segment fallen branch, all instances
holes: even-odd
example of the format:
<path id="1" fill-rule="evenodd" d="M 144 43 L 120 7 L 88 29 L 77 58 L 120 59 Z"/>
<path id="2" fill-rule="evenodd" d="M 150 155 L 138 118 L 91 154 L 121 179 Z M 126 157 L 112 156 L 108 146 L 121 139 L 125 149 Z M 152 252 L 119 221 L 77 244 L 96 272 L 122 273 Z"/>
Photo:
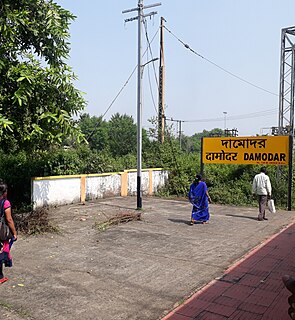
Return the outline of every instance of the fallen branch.
<path id="1" fill-rule="evenodd" d="M 137 221 L 141 220 L 141 212 L 136 213 L 132 212 L 121 212 L 104 222 L 95 223 L 95 228 L 96 228 L 103 231 L 113 225 L 118 225 L 121 223 L 127 223 L 131 221 Z"/>

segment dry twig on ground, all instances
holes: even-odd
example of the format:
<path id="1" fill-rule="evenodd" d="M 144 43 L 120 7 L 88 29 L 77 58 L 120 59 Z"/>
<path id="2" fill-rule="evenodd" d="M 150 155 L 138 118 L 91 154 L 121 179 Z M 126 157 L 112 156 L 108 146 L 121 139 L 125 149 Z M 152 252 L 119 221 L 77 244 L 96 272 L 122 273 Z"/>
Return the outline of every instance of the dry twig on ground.
<path id="1" fill-rule="evenodd" d="M 125 211 L 117 214 L 113 217 L 107 220 L 107 221 L 97 223 L 96 222 L 94 227 L 98 229 L 103 231 L 113 225 L 117 225 L 121 223 L 126 223 L 132 221 L 137 221 L 141 220 L 141 213 L 139 212 L 131 212 Z"/>
<path id="2" fill-rule="evenodd" d="M 14 213 L 14 220 L 18 231 L 24 234 L 29 235 L 44 233 L 48 232 L 53 233 L 60 232 L 57 226 L 52 225 L 48 217 L 50 211 L 46 208 L 39 208 L 39 209 L 24 213 Z"/>

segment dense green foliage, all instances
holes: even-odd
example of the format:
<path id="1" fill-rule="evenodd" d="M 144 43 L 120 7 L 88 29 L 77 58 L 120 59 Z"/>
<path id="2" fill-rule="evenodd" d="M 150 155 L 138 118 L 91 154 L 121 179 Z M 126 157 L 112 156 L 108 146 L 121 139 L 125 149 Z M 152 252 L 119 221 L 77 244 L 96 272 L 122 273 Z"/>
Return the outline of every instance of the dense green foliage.
<path id="1" fill-rule="evenodd" d="M 183 135 L 181 141 L 181 147 L 183 151 L 188 152 L 200 152 L 201 150 L 201 138 L 203 137 L 222 136 L 224 135 L 224 131 L 222 129 L 216 128 L 210 131 L 204 130 L 200 133 L 196 133 L 190 137 L 188 136 Z"/>
<path id="2" fill-rule="evenodd" d="M 52 1 L 38 0 L 1 0 L 0 5 L 0 130 L 1 148 L 8 152 L 24 150 L 32 151 L 49 148 L 56 144 L 61 144 L 64 139 L 71 137 L 76 140 L 81 140 L 82 136 L 79 130 L 71 117 L 84 108 L 85 104 L 80 92 L 73 86 L 73 82 L 76 78 L 71 69 L 64 61 L 69 55 L 68 31 L 70 22 L 75 18 L 69 11 L 63 9 Z"/>
<path id="3" fill-rule="evenodd" d="M 102 117 L 95 117 L 97 116 L 90 117 L 90 115 L 86 113 L 80 116 L 79 125 L 82 132 L 87 140 L 89 144 L 90 149 L 100 151 L 108 149 L 108 137 L 107 122 L 102 119 Z"/>
<path id="4" fill-rule="evenodd" d="M 10 184 L 10 197 L 14 204 L 20 205 L 24 203 L 30 203 L 30 178 L 36 176 L 47 176 L 71 174 L 114 172 L 135 168 L 137 163 L 136 150 L 127 154 L 118 156 L 110 152 L 108 144 L 104 145 L 106 149 L 101 150 L 89 144 L 77 148 L 55 149 L 50 152 L 40 151 L 31 154 L 23 151 L 18 153 L 9 155 L 0 152 L 0 170 L 2 177 Z M 156 141 L 148 140 L 143 149 L 142 160 L 143 168 L 161 167 L 169 171 L 169 181 L 159 195 L 171 197 L 186 197 L 190 185 L 194 178 L 195 174 L 200 172 L 200 152 L 185 152 L 180 148 L 178 139 L 167 136 L 164 144 L 160 144 Z M 260 166 L 244 165 L 205 165 L 204 176 L 208 186 L 213 202 L 223 204 L 247 206 L 257 205 L 256 200 L 252 198 L 251 188 L 254 175 L 260 171 Z M 279 175 L 278 168 L 274 166 L 268 166 L 268 171 L 273 187 L 273 196 L 277 206 L 285 209 L 287 205 L 287 169 L 282 167 Z M 107 135 L 109 122 L 105 121 L 103 125 Z M 119 117 L 125 123 L 125 117 Z"/>
<path id="5" fill-rule="evenodd" d="M 110 121 L 103 121 L 101 117 L 91 116 L 88 114 L 82 114 L 79 121 L 79 125 L 89 144 L 90 149 L 98 151 L 108 151 L 113 157 L 119 157 L 131 154 L 136 154 L 137 138 L 137 127 L 132 117 L 125 114 L 121 115 L 118 112 L 111 117 Z M 143 129 L 142 136 L 143 147 L 150 143 L 149 142 L 146 131 Z"/>

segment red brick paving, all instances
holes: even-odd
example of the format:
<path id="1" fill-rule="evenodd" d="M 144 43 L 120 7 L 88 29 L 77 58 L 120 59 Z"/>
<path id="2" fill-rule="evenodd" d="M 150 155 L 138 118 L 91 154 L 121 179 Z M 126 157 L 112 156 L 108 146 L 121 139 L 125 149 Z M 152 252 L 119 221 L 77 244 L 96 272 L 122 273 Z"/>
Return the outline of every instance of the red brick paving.
<path id="1" fill-rule="evenodd" d="M 267 240 L 265 243 L 251 251 L 248 255 L 228 269 L 220 279 L 214 280 L 197 292 L 184 303 L 171 312 L 161 320 L 290 320 L 287 312 L 288 308 L 288 304 L 287 299 L 290 294 L 283 284 L 281 279 L 283 275 L 287 274 L 295 276 L 295 224 L 292 224 L 281 232 Z"/>

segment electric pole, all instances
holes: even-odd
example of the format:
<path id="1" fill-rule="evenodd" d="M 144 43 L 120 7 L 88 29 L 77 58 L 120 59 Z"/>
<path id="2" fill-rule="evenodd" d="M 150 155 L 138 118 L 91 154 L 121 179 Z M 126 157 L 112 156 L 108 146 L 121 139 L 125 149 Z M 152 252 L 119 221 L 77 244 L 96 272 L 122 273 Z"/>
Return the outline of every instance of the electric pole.
<path id="1" fill-rule="evenodd" d="M 162 17 L 161 16 L 160 37 L 160 54 L 159 75 L 159 91 L 158 112 L 158 141 L 163 144 L 164 143 L 165 121 L 164 99 L 165 74 L 164 55 L 164 21 L 167 21 Z"/>
<path id="2" fill-rule="evenodd" d="M 288 210 L 291 211 L 292 203 L 292 194 L 293 172 L 293 150 L 294 128 L 294 109 L 295 87 L 295 26 L 291 27 L 285 28 L 281 30 L 281 48 L 280 71 L 280 82 L 279 105 L 279 114 L 278 135 L 289 135 L 289 156 L 288 179 Z"/>
<path id="3" fill-rule="evenodd" d="M 143 0 L 138 0 L 138 7 L 136 8 L 126 10 L 122 11 L 123 14 L 135 11 L 137 11 L 138 15 L 129 19 L 125 19 L 125 22 L 129 22 L 131 21 L 138 20 L 138 52 L 137 81 L 138 79 L 137 88 L 137 209 L 142 209 L 142 198 L 141 183 L 142 161 L 142 79 L 144 65 L 143 67 L 142 63 L 142 46 L 141 42 L 142 28 L 143 21 L 145 17 L 152 16 L 158 13 L 156 12 L 151 12 L 147 14 L 144 14 L 144 9 L 150 8 L 161 5 L 161 3 L 158 3 L 150 5 L 144 6 Z"/>
<path id="4" fill-rule="evenodd" d="M 180 120 L 178 121 L 179 125 L 179 140 L 180 150 L 181 148 L 181 142 L 182 128 L 182 122 L 184 122 Z"/>
<path id="5" fill-rule="evenodd" d="M 184 120 L 179 120 L 171 118 L 169 118 L 165 117 L 165 120 L 173 122 L 177 122 L 178 136 L 180 148 L 181 148 L 181 143 L 182 127 L 182 122 L 187 122 Z"/>

